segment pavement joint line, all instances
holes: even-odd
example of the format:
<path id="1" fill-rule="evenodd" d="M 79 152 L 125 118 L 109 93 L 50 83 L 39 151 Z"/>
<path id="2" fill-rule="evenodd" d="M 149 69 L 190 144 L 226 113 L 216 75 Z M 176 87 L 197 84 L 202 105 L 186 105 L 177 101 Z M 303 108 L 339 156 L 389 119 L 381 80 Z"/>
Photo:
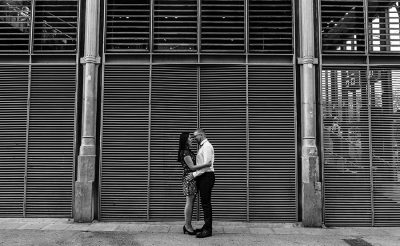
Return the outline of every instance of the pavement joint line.
<path id="1" fill-rule="evenodd" d="M 40 230 L 79 231 L 112 231 L 135 232 L 158 233 L 166 233 L 175 234 L 182 233 L 182 222 L 101 222 L 95 221 L 92 223 L 75 223 L 70 219 L 38 219 L 24 218 L 20 219 L 0 218 L 0 230 Z M 306 228 L 297 223 L 285 223 L 281 224 L 277 223 L 254 223 L 232 222 L 221 222 L 219 221 L 214 223 L 214 232 L 218 234 L 244 234 L 285 235 L 289 234 L 296 235 L 302 234 L 307 235 L 343 236 L 344 237 L 362 237 L 374 235 L 379 236 L 400 236 L 400 227 L 335 227 L 313 228 Z M 202 226 L 202 221 L 193 221 L 194 228 L 198 228 Z"/>

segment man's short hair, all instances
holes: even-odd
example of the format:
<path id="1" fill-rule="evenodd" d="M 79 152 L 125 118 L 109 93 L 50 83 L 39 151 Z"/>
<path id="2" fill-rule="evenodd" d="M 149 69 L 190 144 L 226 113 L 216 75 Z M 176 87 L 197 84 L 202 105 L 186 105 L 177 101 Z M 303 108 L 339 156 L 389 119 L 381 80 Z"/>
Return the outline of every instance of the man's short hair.
<path id="1" fill-rule="evenodd" d="M 195 132 L 196 132 L 204 136 L 205 137 L 206 136 L 205 132 L 202 128 L 198 128 Z"/>

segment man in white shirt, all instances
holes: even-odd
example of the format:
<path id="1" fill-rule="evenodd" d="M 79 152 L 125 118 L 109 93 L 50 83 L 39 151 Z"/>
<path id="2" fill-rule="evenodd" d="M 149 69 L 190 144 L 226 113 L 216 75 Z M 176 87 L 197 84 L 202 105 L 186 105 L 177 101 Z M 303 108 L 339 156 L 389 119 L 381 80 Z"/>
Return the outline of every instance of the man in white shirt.
<path id="1" fill-rule="evenodd" d="M 214 149 L 210 142 L 207 140 L 206 135 L 203 129 L 197 129 L 193 134 L 196 141 L 199 145 L 199 149 L 196 158 L 196 165 L 207 164 L 210 165 L 188 175 L 187 179 L 196 179 L 198 189 L 200 193 L 201 202 L 204 215 L 204 220 L 205 224 L 203 225 L 202 229 L 197 231 L 196 237 L 201 238 L 212 236 L 212 212 L 211 197 L 212 189 L 214 185 L 215 181 L 214 168 Z"/>

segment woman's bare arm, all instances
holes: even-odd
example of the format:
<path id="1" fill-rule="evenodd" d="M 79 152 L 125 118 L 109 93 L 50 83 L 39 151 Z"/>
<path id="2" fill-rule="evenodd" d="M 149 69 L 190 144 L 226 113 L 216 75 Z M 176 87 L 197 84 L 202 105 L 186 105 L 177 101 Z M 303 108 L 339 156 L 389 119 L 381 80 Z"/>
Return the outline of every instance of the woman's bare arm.
<path id="1" fill-rule="evenodd" d="M 194 165 L 190 156 L 186 156 L 185 155 L 184 160 L 190 169 L 190 170 L 195 171 L 206 167 L 210 167 L 211 165 L 211 163 L 208 163 L 200 165 Z"/>

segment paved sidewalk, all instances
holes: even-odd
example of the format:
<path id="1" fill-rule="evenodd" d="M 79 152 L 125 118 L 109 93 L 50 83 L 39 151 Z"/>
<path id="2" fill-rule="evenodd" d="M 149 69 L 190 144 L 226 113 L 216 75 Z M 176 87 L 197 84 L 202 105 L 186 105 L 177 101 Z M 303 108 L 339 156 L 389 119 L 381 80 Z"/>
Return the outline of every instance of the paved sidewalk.
<path id="1" fill-rule="evenodd" d="M 189 244 L 200 245 L 316 245 L 362 246 L 377 245 L 400 245 L 400 227 L 368 228 L 351 227 L 347 228 L 303 228 L 300 224 L 270 223 L 214 222 L 212 238 L 200 239 L 182 233 L 183 222 L 137 222 L 115 223 L 111 222 L 75 223 L 71 220 L 65 219 L 14 219 L 0 218 L 0 246 L 23 245 L 121 245 L 185 245 Z M 193 226 L 197 228 L 201 226 L 202 221 L 195 221 Z"/>

